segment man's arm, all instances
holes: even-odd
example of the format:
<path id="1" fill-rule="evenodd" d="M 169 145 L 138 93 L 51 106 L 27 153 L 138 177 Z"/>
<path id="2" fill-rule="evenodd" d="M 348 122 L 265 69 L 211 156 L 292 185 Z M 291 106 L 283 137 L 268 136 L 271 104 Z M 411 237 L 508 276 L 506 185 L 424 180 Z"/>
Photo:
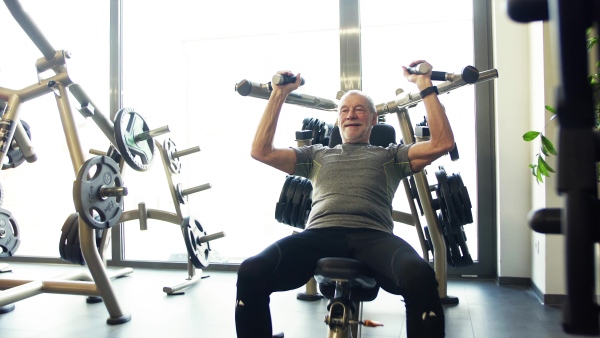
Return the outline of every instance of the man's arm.
<path id="1" fill-rule="evenodd" d="M 292 175 L 295 170 L 296 162 L 297 161 L 295 152 L 290 148 L 274 148 L 273 141 L 279 116 L 283 105 L 289 93 L 299 87 L 301 79 L 300 74 L 297 74 L 297 82 L 284 85 L 272 85 L 273 89 L 262 117 L 257 128 L 255 136 L 252 145 L 251 154 L 252 158 Z M 293 75 L 293 73 L 286 71 L 279 72 L 279 74 Z"/>
<path id="2" fill-rule="evenodd" d="M 412 145 L 409 150 L 408 155 L 413 172 L 418 172 L 438 158 L 447 153 L 454 148 L 455 144 L 453 133 L 444 109 L 439 100 L 436 93 L 432 93 L 423 98 L 423 102 L 425 106 L 430 133 L 430 138 L 428 141 L 418 142 Z M 411 82 L 415 83 L 420 91 L 432 86 L 431 77 L 431 70 L 426 74 L 420 75 L 408 73 L 407 69 L 404 67 L 404 76 Z M 412 61 L 412 63 L 408 66 L 412 67 L 420 63 L 425 62 L 424 60 Z"/>

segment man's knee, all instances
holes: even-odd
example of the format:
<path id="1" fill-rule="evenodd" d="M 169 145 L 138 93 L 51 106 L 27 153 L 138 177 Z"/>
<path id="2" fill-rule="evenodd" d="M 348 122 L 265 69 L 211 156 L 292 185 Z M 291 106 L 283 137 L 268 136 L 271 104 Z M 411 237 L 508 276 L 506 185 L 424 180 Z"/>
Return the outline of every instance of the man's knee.
<path id="1" fill-rule="evenodd" d="M 238 287 L 242 284 L 246 284 L 246 283 L 254 285 L 258 283 L 263 284 L 268 277 L 276 268 L 277 263 L 279 259 L 278 250 L 273 247 L 269 247 L 258 255 L 248 258 L 242 262 L 238 270 Z"/>

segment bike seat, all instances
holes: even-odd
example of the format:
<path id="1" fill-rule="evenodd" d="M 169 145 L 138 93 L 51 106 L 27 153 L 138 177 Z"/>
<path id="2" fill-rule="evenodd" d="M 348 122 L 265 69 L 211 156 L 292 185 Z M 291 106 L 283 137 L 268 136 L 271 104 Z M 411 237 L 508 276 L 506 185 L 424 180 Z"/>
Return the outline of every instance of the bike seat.
<path id="1" fill-rule="evenodd" d="M 317 266 L 315 270 L 315 278 L 319 285 L 320 291 L 326 298 L 330 299 L 334 297 L 336 280 L 345 281 L 350 288 L 350 300 L 357 301 L 370 301 L 376 298 L 379 288 L 373 276 L 370 268 L 364 263 L 357 260 L 345 258 L 331 257 L 321 259 L 317 262 Z"/>

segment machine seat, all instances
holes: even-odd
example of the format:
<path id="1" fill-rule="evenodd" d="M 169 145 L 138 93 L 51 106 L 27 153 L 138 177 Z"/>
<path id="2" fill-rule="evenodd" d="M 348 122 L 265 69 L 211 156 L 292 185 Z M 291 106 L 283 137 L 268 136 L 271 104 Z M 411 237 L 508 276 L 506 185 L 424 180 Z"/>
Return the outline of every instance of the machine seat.
<path id="1" fill-rule="evenodd" d="M 335 292 L 336 280 L 345 280 L 350 288 L 350 301 L 371 301 L 375 299 L 379 291 L 379 287 L 376 282 L 369 267 L 361 261 L 345 258 L 330 257 L 321 259 L 317 262 L 317 266 L 315 270 L 315 279 L 319 284 L 319 288 L 322 294 L 329 299 L 333 299 Z"/>

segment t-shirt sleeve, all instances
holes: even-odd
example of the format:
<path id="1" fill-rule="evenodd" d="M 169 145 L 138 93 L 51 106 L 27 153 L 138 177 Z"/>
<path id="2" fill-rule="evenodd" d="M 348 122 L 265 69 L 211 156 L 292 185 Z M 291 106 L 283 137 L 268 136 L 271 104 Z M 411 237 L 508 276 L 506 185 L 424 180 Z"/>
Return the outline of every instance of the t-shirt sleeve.
<path id="1" fill-rule="evenodd" d="M 294 175 L 308 178 L 313 165 L 313 162 L 316 151 L 324 147 L 320 144 L 315 144 L 317 145 L 305 146 L 298 148 L 292 148 L 296 153 L 297 160 Z"/>
<path id="2" fill-rule="evenodd" d="M 406 177 L 410 176 L 414 174 L 410 166 L 410 160 L 408 154 L 409 149 L 414 144 L 410 144 L 406 145 L 401 144 L 397 145 L 391 145 L 387 148 L 393 153 L 389 154 L 395 157 L 395 166 L 397 170 L 401 177 Z"/>

